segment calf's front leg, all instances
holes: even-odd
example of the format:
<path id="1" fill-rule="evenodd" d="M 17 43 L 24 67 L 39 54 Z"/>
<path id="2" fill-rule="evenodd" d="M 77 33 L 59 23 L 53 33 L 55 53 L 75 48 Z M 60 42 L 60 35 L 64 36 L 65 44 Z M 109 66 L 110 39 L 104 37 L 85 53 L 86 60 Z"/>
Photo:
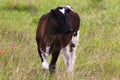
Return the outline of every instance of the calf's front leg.
<path id="1" fill-rule="evenodd" d="M 49 65 L 47 61 L 48 55 L 49 57 L 49 52 L 50 46 L 46 46 L 46 52 L 44 52 L 38 45 L 38 52 L 42 62 L 42 69 L 44 70 L 48 70 L 49 69 Z"/>
<path id="2" fill-rule="evenodd" d="M 55 50 L 52 54 L 52 59 L 50 63 L 49 68 L 50 73 L 54 73 L 56 68 L 56 64 L 59 54 L 60 50 Z"/>
<path id="3" fill-rule="evenodd" d="M 75 56 L 77 46 L 78 44 L 79 35 L 79 31 L 76 32 L 75 31 L 72 37 L 72 40 L 70 46 L 70 68 L 72 71 L 75 63 L 76 55 Z"/>

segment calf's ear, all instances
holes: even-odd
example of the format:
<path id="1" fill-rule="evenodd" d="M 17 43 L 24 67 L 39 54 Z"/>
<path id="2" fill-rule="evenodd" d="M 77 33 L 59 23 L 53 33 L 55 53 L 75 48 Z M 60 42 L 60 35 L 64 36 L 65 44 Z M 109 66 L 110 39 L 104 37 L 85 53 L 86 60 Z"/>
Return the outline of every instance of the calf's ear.
<path id="1" fill-rule="evenodd" d="M 67 8 L 65 10 L 66 13 L 70 13 L 71 9 Z"/>
<path id="2" fill-rule="evenodd" d="M 56 14 L 55 10 L 52 9 L 51 11 L 52 15 L 56 16 Z"/>

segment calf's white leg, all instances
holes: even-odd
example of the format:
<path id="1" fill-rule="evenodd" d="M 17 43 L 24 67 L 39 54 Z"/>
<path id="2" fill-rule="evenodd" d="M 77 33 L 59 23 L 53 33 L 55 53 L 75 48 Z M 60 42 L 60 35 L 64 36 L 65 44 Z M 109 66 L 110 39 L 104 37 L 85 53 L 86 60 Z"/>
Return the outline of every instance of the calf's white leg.
<path id="1" fill-rule="evenodd" d="M 63 54 L 66 67 L 67 72 L 72 72 L 73 70 L 73 69 L 75 62 L 75 58 L 76 58 L 75 54 L 78 42 L 79 36 L 79 31 L 77 32 L 75 32 L 72 37 L 72 40 L 70 46 L 70 51 L 68 46 L 64 48 L 61 50 Z"/>
<path id="2" fill-rule="evenodd" d="M 79 31 L 77 32 L 75 32 L 72 37 L 72 40 L 70 46 L 70 68 L 72 71 L 75 63 L 76 56 L 75 55 L 78 42 L 79 36 Z"/>
<path id="3" fill-rule="evenodd" d="M 70 56 L 69 47 L 68 46 L 64 48 L 60 51 L 64 54 L 63 55 L 66 67 L 67 72 L 70 72 L 71 71 L 70 66 Z"/>
<path id="4" fill-rule="evenodd" d="M 43 71 L 44 70 L 48 70 L 49 69 L 49 65 L 47 61 L 47 59 L 49 55 L 50 46 L 46 46 L 46 52 L 42 51 L 42 49 L 40 49 L 42 58 L 43 59 L 42 66 Z"/>

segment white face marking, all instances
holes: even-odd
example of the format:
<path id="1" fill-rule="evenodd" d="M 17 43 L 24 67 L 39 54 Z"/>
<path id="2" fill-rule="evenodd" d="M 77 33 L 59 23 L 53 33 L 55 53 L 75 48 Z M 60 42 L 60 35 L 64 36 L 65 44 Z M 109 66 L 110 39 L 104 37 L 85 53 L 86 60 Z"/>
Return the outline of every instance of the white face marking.
<path id="1" fill-rule="evenodd" d="M 58 10 L 60 11 L 60 12 L 64 14 L 65 14 L 65 9 L 63 8 Z"/>

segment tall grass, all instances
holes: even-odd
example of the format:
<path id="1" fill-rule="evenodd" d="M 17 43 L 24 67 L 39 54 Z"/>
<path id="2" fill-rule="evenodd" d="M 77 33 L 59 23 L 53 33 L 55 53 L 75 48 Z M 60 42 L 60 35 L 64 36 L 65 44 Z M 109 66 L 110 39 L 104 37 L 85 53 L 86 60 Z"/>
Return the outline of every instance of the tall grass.
<path id="1" fill-rule="evenodd" d="M 0 80 L 119 80 L 120 78 L 120 14 L 120 2 L 119 0 L 111 1 L 113 0 L 73 0 L 68 0 L 64 1 L 58 0 L 50 0 L 52 1 L 43 0 L 0 0 Z M 52 9 L 58 6 L 64 6 L 66 5 L 71 5 L 75 11 L 77 11 L 81 18 L 80 33 L 79 43 L 78 46 L 77 50 L 76 55 L 77 56 L 73 74 L 69 75 L 66 73 L 63 58 L 61 53 L 60 55 L 57 64 L 57 66 L 56 73 L 52 76 L 49 75 L 49 72 L 43 72 L 41 69 L 41 62 L 38 54 L 37 51 L 35 39 L 35 34 L 38 21 L 41 15 L 48 12 Z M 11 45 L 15 45 L 16 49 L 12 49 Z M 107 3 L 103 2 L 107 1 Z"/>

